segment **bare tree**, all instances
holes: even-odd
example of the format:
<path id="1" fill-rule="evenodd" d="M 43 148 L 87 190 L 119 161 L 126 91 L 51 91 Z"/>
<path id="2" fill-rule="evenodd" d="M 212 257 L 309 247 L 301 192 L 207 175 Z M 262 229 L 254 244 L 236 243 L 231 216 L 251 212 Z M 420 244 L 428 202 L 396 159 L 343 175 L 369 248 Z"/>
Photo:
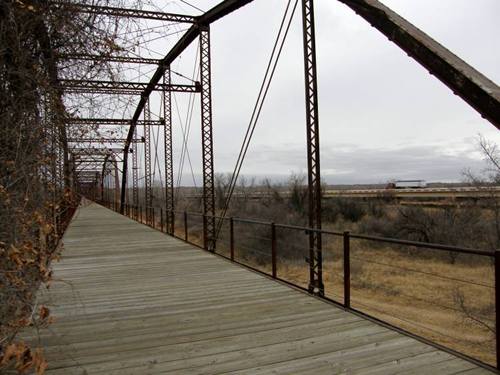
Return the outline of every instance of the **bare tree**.
<path id="1" fill-rule="evenodd" d="M 491 228 L 489 239 L 491 249 L 500 249 L 500 191 L 497 186 L 500 185 L 500 151 L 497 144 L 485 138 L 482 134 L 477 135 L 477 148 L 481 153 L 486 164 L 486 166 L 479 175 L 474 173 L 469 169 L 464 170 L 463 174 L 466 180 L 480 191 L 484 193 L 485 196 L 479 198 L 484 202 L 484 206 L 491 214 L 494 221 L 486 220 L 485 224 Z"/>
<path id="2" fill-rule="evenodd" d="M 35 367 L 40 374 L 45 366 L 41 353 L 14 341 L 16 333 L 25 326 L 38 322 L 48 322 L 48 308 L 36 304 L 34 297 L 38 286 L 51 278 L 50 264 L 75 201 L 72 192 L 67 138 L 70 132 L 66 127 L 66 119 L 82 108 L 94 106 L 97 100 L 77 99 L 64 96 L 58 81 L 63 78 L 84 79 L 117 79 L 119 70 L 103 59 L 92 61 L 78 61 L 61 58 L 69 54 L 97 54 L 104 56 L 131 50 L 133 46 L 127 38 L 130 23 L 96 14 L 83 14 L 72 7 L 70 0 L 57 7 L 41 0 L 2 0 L 0 4 L 0 298 L 0 373 L 6 365 L 21 368 Z M 93 5 L 123 5 L 121 0 L 82 0 Z M 80 135 L 93 129 L 82 129 Z"/>

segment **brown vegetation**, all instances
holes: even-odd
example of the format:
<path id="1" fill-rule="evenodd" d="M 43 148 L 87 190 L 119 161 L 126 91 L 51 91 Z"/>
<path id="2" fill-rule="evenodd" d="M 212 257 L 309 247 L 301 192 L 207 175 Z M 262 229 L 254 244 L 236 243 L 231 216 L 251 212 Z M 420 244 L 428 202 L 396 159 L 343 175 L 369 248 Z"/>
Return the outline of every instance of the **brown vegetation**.
<path id="1" fill-rule="evenodd" d="M 58 56 L 70 53 L 95 53 L 108 54 L 119 48 L 115 41 L 116 25 L 97 15 L 84 15 L 63 7 L 48 7 L 47 2 L 35 0 L 5 0 L 0 2 L 0 290 L 0 371 L 15 371 L 22 373 L 32 370 L 42 374 L 46 366 L 41 349 L 31 349 L 25 343 L 15 341 L 15 336 L 23 327 L 50 323 L 49 309 L 37 304 L 36 291 L 41 283 L 47 283 L 51 280 L 50 262 L 57 258 L 59 241 L 77 203 L 73 188 L 67 139 L 71 135 L 65 125 L 75 103 L 63 100 L 58 78 L 104 77 L 112 73 L 104 62 L 82 62 L 75 66 L 74 61 L 59 60 Z M 78 129 L 79 136 L 90 129 Z M 105 0 L 92 3 L 109 3 Z"/>

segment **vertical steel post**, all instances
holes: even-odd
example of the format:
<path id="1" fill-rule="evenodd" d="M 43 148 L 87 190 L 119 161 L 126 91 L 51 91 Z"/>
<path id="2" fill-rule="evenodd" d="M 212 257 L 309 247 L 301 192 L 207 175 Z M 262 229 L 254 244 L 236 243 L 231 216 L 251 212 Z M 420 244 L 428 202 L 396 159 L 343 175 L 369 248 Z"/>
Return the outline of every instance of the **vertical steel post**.
<path id="1" fill-rule="evenodd" d="M 132 142 L 132 193 L 133 203 L 136 208 L 135 211 L 135 220 L 139 219 L 138 218 L 138 213 L 137 208 L 139 204 L 138 178 L 138 147 L 136 142 Z M 134 130 L 133 138 L 137 140 L 137 126 Z"/>
<path id="2" fill-rule="evenodd" d="M 317 230 L 309 232 L 309 261 L 310 275 L 309 292 L 319 295 L 324 295 L 324 287 L 322 275 L 322 253 L 321 226 L 321 189 L 320 166 L 319 118 L 317 80 L 315 35 L 314 14 L 314 7 L 313 0 L 302 0 L 303 39 L 304 51 L 305 86 L 306 121 L 308 177 L 309 227 Z"/>
<path id="3" fill-rule="evenodd" d="M 277 277 L 277 273 L 276 254 L 276 227 L 274 222 L 272 223 L 271 224 L 271 249 L 272 269 L 272 277 L 275 278 Z"/>
<path id="4" fill-rule="evenodd" d="M 200 61 L 201 93 L 201 122 L 202 144 L 203 187 L 203 214 L 206 215 L 203 225 L 204 245 L 206 250 L 215 251 L 215 236 L 216 232 L 215 219 L 214 177 L 212 121 L 211 77 L 210 38 L 209 25 L 200 25 Z"/>
<path id="5" fill-rule="evenodd" d="M 120 200 L 120 185 L 118 173 L 119 172 L 116 158 L 114 154 L 112 154 L 111 157 L 114 174 L 115 192 L 114 201 L 115 199 L 115 211 L 119 212 Z"/>
<path id="6" fill-rule="evenodd" d="M 188 241 L 188 224 L 187 213 L 188 212 L 184 211 L 184 223 L 185 241 Z"/>
<path id="7" fill-rule="evenodd" d="M 495 316 L 496 320 L 495 322 L 496 344 L 496 368 L 500 370 L 500 336 L 499 332 L 500 322 L 500 250 L 497 249 L 495 252 L 495 260 L 494 258 L 495 264 Z"/>
<path id="8" fill-rule="evenodd" d="M 145 103 L 144 114 L 144 151 L 145 173 L 144 179 L 145 183 L 145 220 L 147 225 L 152 225 L 152 183 L 151 179 L 152 175 L 151 170 L 151 127 L 149 123 L 151 117 L 149 96 Z"/>
<path id="9" fill-rule="evenodd" d="M 343 232 L 343 257 L 344 279 L 344 308 L 350 308 L 350 235 L 348 231 Z"/>
<path id="10" fill-rule="evenodd" d="M 160 208 L 160 231 L 163 232 L 164 232 L 164 223 L 163 212 L 163 208 Z"/>
<path id="11" fill-rule="evenodd" d="M 232 217 L 230 219 L 230 258 L 233 262 L 234 260 L 234 221 Z"/>
<path id="12" fill-rule="evenodd" d="M 166 232 L 173 235 L 174 188 L 173 167 L 172 138 L 172 126 L 171 103 L 171 91 L 165 88 L 162 93 L 164 114 L 164 140 L 165 174 L 165 212 Z M 171 84 L 171 77 L 170 66 L 165 71 L 163 78 L 163 81 L 165 85 Z"/>

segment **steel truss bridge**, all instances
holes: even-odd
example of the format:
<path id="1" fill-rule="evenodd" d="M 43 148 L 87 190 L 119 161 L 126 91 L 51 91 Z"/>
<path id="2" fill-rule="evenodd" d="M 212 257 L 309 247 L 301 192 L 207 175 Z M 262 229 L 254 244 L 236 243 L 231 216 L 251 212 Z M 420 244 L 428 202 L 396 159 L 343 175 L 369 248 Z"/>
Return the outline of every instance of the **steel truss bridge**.
<path id="1" fill-rule="evenodd" d="M 93 138 L 77 137 L 67 139 L 69 146 L 64 170 L 73 175 L 75 188 L 88 197 L 97 200 L 112 201 L 123 215 L 128 207 L 139 206 L 138 143 L 144 146 L 142 158 L 144 163 L 145 221 L 151 225 L 154 221 L 153 203 L 152 154 L 154 147 L 151 137 L 151 127 L 161 127 L 163 131 L 164 163 L 165 224 L 166 232 L 173 235 L 174 221 L 174 184 L 172 142 L 172 92 L 197 93 L 201 107 L 201 145 L 203 180 L 203 248 L 215 252 L 218 229 L 215 207 L 214 164 L 212 102 L 211 48 L 210 25 L 250 4 L 253 0 L 224 0 L 200 16 L 196 16 L 130 9 L 72 4 L 72 8 L 84 13 L 187 23 L 189 28 L 163 58 L 157 59 L 143 57 L 105 56 L 86 54 L 56 55 L 58 59 L 109 61 L 155 65 L 156 69 L 149 82 L 124 82 L 89 80 L 59 80 L 58 84 L 63 94 L 77 95 L 82 94 L 135 95 L 140 98 L 131 118 L 126 119 L 106 118 L 67 118 L 67 127 L 116 125 L 129 127 L 125 138 Z M 337 0 L 347 6 L 406 53 L 496 127 L 500 130 L 500 91 L 497 85 L 388 7 L 376 0 Z M 309 276 L 308 291 L 319 296 L 324 295 L 321 210 L 320 125 L 319 121 L 314 0 L 300 0 L 302 9 L 305 98 L 304 109 L 306 114 L 307 146 L 304 155 L 307 161 L 308 180 Z M 195 40 L 199 41 L 199 59 L 200 81 L 189 84 L 173 84 L 171 65 Z M 151 120 L 150 97 L 154 91 L 161 94 L 163 113 L 159 120 Z M 113 147 L 97 149 L 92 147 L 92 142 L 111 143 Z M 71 6 L 64 2 L 51 1 L 53 7 Z M 144 137 L 137 137 L 137 128 L 142 126 Z M 133 192 L 130 198 L 127 193 L 130 185 Z"/>

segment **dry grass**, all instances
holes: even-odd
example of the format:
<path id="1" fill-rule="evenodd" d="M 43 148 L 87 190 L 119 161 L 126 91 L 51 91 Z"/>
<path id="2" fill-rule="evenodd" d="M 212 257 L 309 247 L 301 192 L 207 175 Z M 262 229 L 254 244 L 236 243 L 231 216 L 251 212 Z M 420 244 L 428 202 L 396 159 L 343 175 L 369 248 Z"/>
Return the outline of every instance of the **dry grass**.
<path id="1" fill-rule="evenodd" d="M 452 264 L 445 261 L 420 258 L 389 249 L 374 249 L 358 248 L 353 250 L 351 272 L 351 307 L 423 337 L 493 365 L 495 364 L 495 336 L 487 326 L 494 328 L 494 290 L 492 286 L 494 278 L 494 269 L 488 260 L 469 265 L 464 262 Z M 343 261 L 340 253 L 333 260 L 325 261 L 323 269 L 326 296 L 343 303 Z M 307 288 L 309 272 L 306 264 L 290 263 L 278 266 L 278 276 Z M 464 305 L 460 304 L 459 296 L 463 296 Z M 389 264 L 396 267 L 389 267 L 384 264 Z"/>

